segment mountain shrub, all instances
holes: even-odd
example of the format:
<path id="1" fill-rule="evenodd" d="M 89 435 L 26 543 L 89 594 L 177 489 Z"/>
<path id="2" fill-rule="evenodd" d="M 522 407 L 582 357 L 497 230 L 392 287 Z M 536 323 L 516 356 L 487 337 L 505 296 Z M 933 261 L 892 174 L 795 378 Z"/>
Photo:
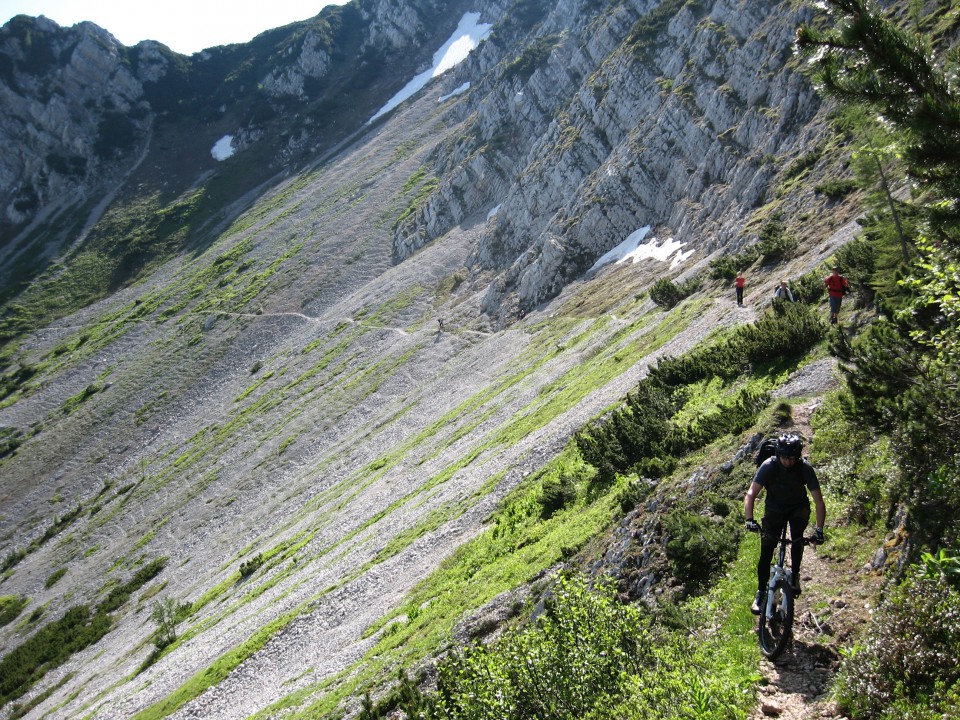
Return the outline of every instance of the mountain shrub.
<path id="1" fill-rule="evenodd" d="M 722 280 L 730 280 L 734 279 L 743 266 L 743 260 L 737 255 L 725 255 L 712 261 L 709 266 L 710 270 L 710 277 Z"/>
<path id="2" fill-rule="evenodd" d="M 858 189 L 858 184 L 854 179 L 836 179 L 828 180 L 815 186 L 815 192 L 822 194 L 832 200 L 839 200 L 844 198 L 854 192 Z"/>
<path id="3" fill-rule="evenodd" d="M 849 407 L 852 400 L 848 390 L 844 389 L 826 396 L 811 420 L 814 436 L 809 459 L 817 467 L 821 482 L 832 497 L 838 499 L 842 509 L 837 513 L 863 526 L 887 525 L 902 498 L 897 495 L 902 482 L 900 470 L 891 452 L 889 438 L 884 436 L 877 437 L 873 429 L 851 417 Z"/>
<path id="4" fill-rule="evenodd" d="M 743 373 L 747 368 L 737 343 L 728 338 L 706 346 L 700 346 L 678 357 L 661 358 L 654 367 L 650 368 L 648 377 L 668 387 L 677 387 L 691 384 L 710 377 L 719 377 L 725 380 L 731 380 Z"/>
<path id="5" fill-rule="evenodd" d="M 454 719 L 551 718 L 581 718 L 600 711 L 614 698 L 624 697 L 631 678 L 652 673 L 656 667 L 652 641 L 644 619 L 637 608 L 618 602 L 613 584 L 602 584 L 595 590 L 591 590 L 584 578 L 560 578 L 547 598 L 543 613 L 530 625 L 507 634 L 494 646 L 476 645 L 456 651 L 439 667 L 438 691 L 434 717 Z"/>
<path id="6" fill-rule="evenodd" d="M 70 608 L 57 620 L 45 625 L 23 643 L 12 650 L 0 660 L 0 706 L 23 695 L 50 670 L 64 663 L 74 654 L 94 644 L 110 631 L 112 624 L 111 613 L 125 603 L 131 594 L 159 573 L 165 565 L 167 558 L 158 558 L 141 568 L 125 583 L 114 588 L 96 608 L 83 605 Z"/>
<path id="7" fill-rule="evenodd" d="M 801 304 L 794 303 L 785 306 L 783 312 L 764 315 L 755 322 L 738 328 L 734 341 L 742 348 L 745 358 L 754 365 L 781 359 L 792 359 L 801 357 L 825 337 L 827 327 L 809 308 Z"/>
<path id="8" fill-rule="evenodd" d="M 27 553 L 25 547 L 10 551 L 6 556 L 5 555 L 2 563 L 0 563 L 0 572 L 6 573 L 9 570 L 16 566 L 24 557 L 25 559 Z"/>
<path id="9" fill-rule="evenodd" d="M 872 284 L 876 272 L 880 250 L 876 243 L 859 240 L 848 244 L 838 250 L 835 261 L 851 285 L 852 297 L 855 307 L 864 307 L 873 303 L 875 294 Z"/>
<path id="10" fill-rule="evenodd" d="M 922 573 L 922 568 L 915 567 L 903 583 L 895 587 L 876 612 L 865 639 L 847 654 L 837 678 L 837 695 L 842 708 L 854 719 L 935 718 L 960 716 L 960 590 L 942 573 Z"/>
<path id="11" fill-rule="evenodd" d="M 479 644 L 453 650 L 438 666 L 437 692 L 425 692 L 402 672 L 399 685 L 378 702 L 363 698 L 360 720 L 378 720 L 399 715 L 422 720 L 502 720 L 508 718 L 567 720 L 667 720 L 738 717 L 745 704 L 751 679 L 735 672 L 727 676 L 705 671 L 711 650 L 688 640 L 688 630 L 675 634 L 653 629 L 649 618 L 637 606 L 621 604 L 612 583 L 601 582 L 592 588 L 583 576 L 561 577 L 545 598 L 544 610 L 533 622 L 507 631 L 500 640 L 488 645 Z"/>
<path id="12" fill-rule="evenodd" d="M 665 515 L 661 523 L 668 539 L 665 550 L 675 578 L 684 584 L 689 594 L 697 594 L 703 591 L 737 554 L 740 534 L 737 522 L 733 517 L 723 520 L 710 516 L 704 516 L 683 508 L 677 508 Z"/>
<path id="13" fill-rule="evenodd" d="M 826 268 L 816 268 L 797 279 L 791 282 L 791 288 L 796 303 L 800 303 L 810 305 L 816 305 L 826 300 L 827 296 L 823 281 L 827 273 Z"/>
<path id="14" fill-rule="evenodd" d="M 552 34 L 554 35 L 539 36 L 529 45 L 522 50 L 520 55 L 506 65 L 503 71 L 502 77 L 505 82 L 515 79 L 523 83 L 527 82 L 530 78 L 540 67 L 544 66 L 555 48 L 562 42 L 562 35 Z"/>
<path id="15" fill-rule="evenodd" d="M 952 429 L 960 412 L 960 356 L 956 339 L 960 333 L 960 272 L 957 261 L 960 245 L 960 177 L 956 171 L 960 155 L 960 115 L 957 111 L 960 95 L 956 54 L 935 55 L 930 37 L 898 25 L 896 17 L 867 0 L 827 0 L 822 6 L 828 17 L 824 24 L 800 27 L 797 38 L 802 54 L 810 59 L 819 87 L 844 105 L 883 118 L 885 131 L 898 150 L 898 161 L 918 191 L 910 198 L 918 228 L 917 251 L 899 285 L 903 295 L 878 302 L 882 315 L 854 345 L 838 334 L 832 348 L 844 361 L 857 415 L 882 433 L 888 433 L 904 472 L 899 494 L 906 498 L 917 547 L 937 547 L 960 536 L 960 492 L 960 442 Z M 910 247 L 904 242 L 902 257 L 910 256 Z"/>
<path id="16" fill-rule="evenodd" d="M 129 599 L 130 595 L 152 579 L 164 568 L 167 561 L 166 557 L 157 558 L 141 568 L 127 582 L 112 589 L 97 607 L 97 611 L 107 613 L 112 612 L 120 607 Z"/>
<path id="17" fill-rule="evenodd" d="M 157 628 L 152 639 L 157 650 L 163 650 L 177 639 L 176 626 L 189 615 L 192 607 L 192 603 L 181 603 L 169 596 L 165 596 L 153 604 L 151 612 L 151 619 L 156 623 Z"/>
<path id="18" fill-rule="evenodd" d="M 254 573 L 263 565 L 264 559 L 261 553 L 250 559 L 241 563 L 239 567 L 239 571 L 242 578 L 248 577 Z"/>
<path id="19" fill-rule="evenodd" d="M 691 422 L 684 426 L 672 426 L 665 443 L 669 454 L 678 457 L 704 446 L 725 435 L 740 433 L 753 425 L 762 409 L 768 405 L 770 398 L 769 392 L 748 387 L 742 389 L 731 398 L 720 403 L 714 411 L 700 414 Z"/>
<path id="20" fill-rule="evenodd" d="M 681 283 L 677 284 L 666 278 L 661 278 L 655 282 L 649 291 L 649 295 L 652 301 L 659 306 L 668 309 L 675 306 L 698 289 L 700 283 L 694 279 Z"/>
<path id="21" fill-rule="evenodd" d="M 37 372 L 37 368 L 30 365 L 21 363 L 16 369 L 0 376 L 0 401 L 19 391 Z"/>
<path id="22" fill-rule="evenodd" d="M 604 488 L 610 484 L 617 473 L 625 473 L 634 469 L 638 462 L 661 458 L 665 453 L 664 443 L 670 428 L 669 421 L 675 410 L 665 386 L 647 379 L 639 384 L 636 391 L 628 395 L 626 405 L 614 411 L 604 419 L 577 433 L 575 441 L 583 459 L 597 469 L 593 484 Z M 650 468 L 638 471 L 644 475 L 650 472 Z"/>
<path id="23" fill-rule="evenodd" d="M 572 478 L 566 475 L 548 477 L 543 480 L 541 492 L 538 501 L 541 507 L 541 516 L 546 519 L 565 507 L 576 497 L 576 487 Z"/>
<path id="24" fill-rule="evenodd" d="M 64 567 L 59 568 L 48 576 L 44 584 L 45 588 L 48 589 L 50 588 L 60 580 L 67 571 L 68 570 Z"/>
<path id="25" fill-rule="evenodd" d="M 799 242 L 796 237 L 785 233 L 782 221 L 778 220 L 769 223 L 762 228 L 759 234 L 760 241 L 754 246 L 754 251 L 758 258 L 765 264 L 780 262 L 792 258 L 796 253 L 799 246 Z"/>
<path id="26" fill-rule="evenodd" d="M 679 424 L 673 418 L 686 401 L 686 387 L 710 377 L 731 382 L 755 365 L 799 358 L 824 337 L 826 327 L 807 306 L 792 304 L 778 313 L 769 313 L 750 325 L 741 326 L 726 337 L 706 347 L 699 347 L 677 358 L 662 358 L 628 397 L 625 405 L 577 434 L 575 440 L 583 460 L 597 468 L 594 485 L 608 487 L 618 473 L 635 472 L 641 476 L 658 478 L 672 471 L 678 458 L 727 434 L 739 433 L 752 425 L 769 401 L 769 393 L 753 388 L 743 388 L 707 412 L 700 413 L 690 422 Z"/>
<path id="27" fill-rule="evenodd" d="M 28 604 L 29 600 L 25 597 L 10 595 L 0 596 L 0 627 L 7 625 L 19 616 L 23 609 Z"/>
<path id="28" fill-rule="evenodd" d="M 111 623 L 110 616 L 103 612 L 92 613 L 88 606 L 77 606 L 67 610 L 61 618 L 43 627 L 23 643 L 6 654 L 0 661 L 0 707 L 24 694 L 50 670 L 64 663 L 73 654 L 95 643 L 109 631 Z"/>
<path id="29" fill-rule="evenodd" d="M 19 429 L 8 427 L 0 428 L 0 459 L 13 455 L 17 451 L 24 440 L 23 434 Z"/>

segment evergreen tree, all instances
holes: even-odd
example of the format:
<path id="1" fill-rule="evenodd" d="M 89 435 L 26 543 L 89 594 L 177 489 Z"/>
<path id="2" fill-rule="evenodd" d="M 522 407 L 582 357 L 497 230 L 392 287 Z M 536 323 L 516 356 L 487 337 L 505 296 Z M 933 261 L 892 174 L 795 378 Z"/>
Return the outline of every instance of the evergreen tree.
<path id="1" fill-rule="evenodd" d="M 913 201 L 924 221 L 918 229 L 933 241 L 917 240 L 921 251 L 899 286 L 906 299 L 898 306 L 881 302 L 881 317 L 854 347 L 838 335 L 835 350 L 847 361 L 848 380 L 859 414 L 878 429 L 890 432 L 903 465 L 905 482 L 897 499 L 906 503 L 921 541 L 933 545 L 954 544 L 960 531 L 960 440 L 955 430 L 960 414 L 960 356 L 956 342 L 960 328 L 960 273 L 956 257 L 960 246 L 960 104 L 955 59 L 942 68 L 925 37 L 902 29 L 868 0 L 825 0 L 833 26 L 823 31 L 802 27 L 798 33 L 798 44 L 813 64 L 821 89 L 844 104 L 875 114 L 890 128 L 902 150 L 906 173 L 917 183 Z"/>
<path id="2" fill-rule="evenodd" d="M 960 172 L 960 96 L 957 91 L 955 57 L 946 70 L 937 64 L 929 42 L 923 35 L 900 28 L 869 0 L 826 0 L 825 4 L 833 26 L 823 32 L 804 25 L 798 31 L 798 47 L 814 64 L 817 82 L 824 93 L 844 103 L 869 109 L 901 134 L 904 159 L 909 173 L 931 197 L 925 203 L 933 232 L 941 239 L 960 244 Z"/>

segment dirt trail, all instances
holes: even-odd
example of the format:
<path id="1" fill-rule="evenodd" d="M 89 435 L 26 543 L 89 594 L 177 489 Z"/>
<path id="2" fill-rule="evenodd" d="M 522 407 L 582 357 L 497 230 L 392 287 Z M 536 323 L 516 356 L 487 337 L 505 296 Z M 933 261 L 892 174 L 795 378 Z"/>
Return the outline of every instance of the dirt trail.
<path id="1" fill-rule="evenodd" d="M 813 718 L 844 718 L 831 695 L 833 682 L 840 665 L 840 647 L 848 645 L 851 637 L 858 633 L 866 623 L 881 580 L 879 576 L 851 561 L 838 562 L 829 557 L 830 526 L 837 520 L 828 516 L 826 524 L 827 545 L 822 551 L 812 546 L 807 548 L 801 573 L 802 594 L 797 601 L 793 643 L 777 661 L 761 660 L 760 669 L 765 682 L 760 689 L 757 703 L 747 720 L 775 717 L 784 720 L 809 720 Z M 820 398 L 816 398 L 794 409 L 793 426 L 787 429 L 798 432 L 808 441 L 813 435 L 809 418 L 820 403 Z M 836 588 L 844 588 L 843 594 L 838 593 Z"/>
<path id="2" fill-rule="evenodd" d="M 832 682 L 839 667 L 839 654 L 836 640 L 827 633 L 836 630 L 836 624 L 849 622 L 850 617 L 842 617 L 839 611 L 850 606 L 843 601 L 830 595 L 827 589 L 832 583 L 828 578 L 835 573 L 830 562 L 818 556 L 815 551 L 808 550 L 805 557 L 802 579 L 803 593 L 798 600 L 793 643 L 783 655 L 775 661 L 762 660 L 760 669 L 766 683 L 761 687 L 756 708 L 749 716 L 750 720 L 777 716 L 786 720 L 807 720 L 811 718 L 841 718 L 834 702 L 830 698 Z"/>

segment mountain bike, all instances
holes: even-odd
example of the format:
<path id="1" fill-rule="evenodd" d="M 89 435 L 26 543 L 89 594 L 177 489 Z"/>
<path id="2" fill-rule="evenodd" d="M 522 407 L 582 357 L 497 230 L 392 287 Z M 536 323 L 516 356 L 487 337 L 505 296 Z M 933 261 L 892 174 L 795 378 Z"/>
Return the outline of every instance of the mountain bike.
<path id="1" fill-rule="evenodd" d="M 769 581 L 761 599 L 758 631 L 760 648 L 764 656 L 772 660 L 778 657 L 785 649 L 792 637 L 792 628 L 794 617 L 794 586 L 792 569 L 786 565 L 786 548 L 794 543 L 813 544 L 812 538 L 802 538 L 787 540 L 787 527 L 785 523 L 779 541 L 779 549 L 772 567 Z"/>

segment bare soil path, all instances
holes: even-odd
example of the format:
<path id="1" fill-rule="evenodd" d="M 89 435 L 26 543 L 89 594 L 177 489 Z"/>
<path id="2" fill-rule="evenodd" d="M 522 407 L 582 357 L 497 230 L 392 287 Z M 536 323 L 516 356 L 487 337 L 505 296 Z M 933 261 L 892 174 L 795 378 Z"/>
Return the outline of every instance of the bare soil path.
<path id="1" fill-rule="evenodd" d="M 826 529 L 828 544 L 821 550 L 812 546 L 807 548 L 801 573 L 802 594 L 797 602 L 793 643 L 777 661 L 761 660 L 760 669 L 765 681 L 758 694 L 757 704 L 747 719 L 754 720 L 774 717 L 783 720 L 808 720 L 816 718 L 844 718 L 831 694 L 834 680 L 840 667 L 840 648 L 848 645 L 866 625 L 882 578 L 854 560 L 837 561 L 830 557 L 829 548 L 831 520 L 835 526 L 838 520 L 827 517 Z M 809 440 L 813 435 L 809 418 L 821 401 L 818 397 L 805 404 L 794 408 L 793 429 Z"/>

